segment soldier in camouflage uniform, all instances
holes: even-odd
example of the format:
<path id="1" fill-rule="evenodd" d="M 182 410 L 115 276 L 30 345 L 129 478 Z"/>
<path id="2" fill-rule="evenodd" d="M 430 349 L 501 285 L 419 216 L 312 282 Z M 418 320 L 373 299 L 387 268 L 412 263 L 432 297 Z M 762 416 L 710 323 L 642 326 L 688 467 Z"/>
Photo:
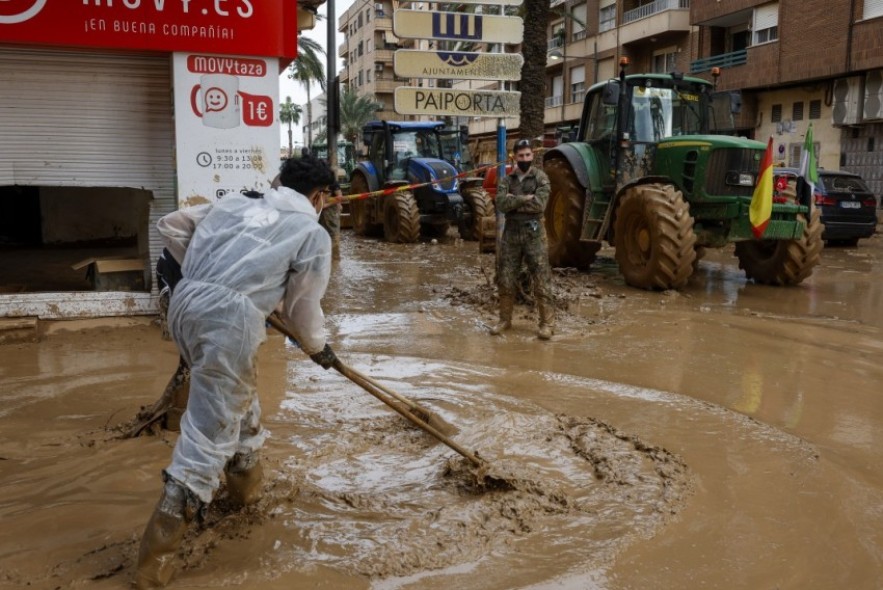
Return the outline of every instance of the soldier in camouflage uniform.
<path id="1" fill-rule="evenodd" d="M 531 277 L 538 309 L 539 321 L 538 337 L 543 340 L 550 339 L 553 332 L 554 312 L 551 289 L 551 270 L 549 262 L 547 240 L 543 219 L 543 215 L 551 190 L 550 181 L 546 173 L 532 166 L 534 155 L 529 140 L 518 140 L 515 146 L 516 168 L 502 179 L 496 201 L 498 212 L 505 214 L 505 222 L 501 245 L 498 285 L 500 302 L 500 321 L 491 330 L 491 334 L 498 335 L 511 327 L 517 278 L 523 261 Z"/>
<path id="2" fill-rule="evenodd" d="M 342 208 L 342 202 L 323 208 L 320 214 L 319 223 L 328 233 L 332 241 L 332 258 L 336 260 L 340 258 L 340 219 Z M 335 183 L 331 188 L 331 198 L 342 198 L 342 192 L 339 184 Z"/>

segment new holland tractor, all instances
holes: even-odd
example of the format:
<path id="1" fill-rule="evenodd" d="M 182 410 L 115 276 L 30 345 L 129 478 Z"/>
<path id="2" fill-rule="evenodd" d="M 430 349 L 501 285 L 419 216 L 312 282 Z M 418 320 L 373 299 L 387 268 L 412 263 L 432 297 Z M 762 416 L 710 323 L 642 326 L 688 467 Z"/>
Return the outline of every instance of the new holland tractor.
<path id="1" fill-rule="evenodd" d="M 359 235 L 383 234 L 387 241 L 402 243 L 416 242 L 421 234 L 432 236 L 445 235 L 451 223 L 456 224 L 462 239 L 475 240 L 480 236 L 483 218 L 494 215 L 493 205 L 478 179 L 464 182 L 457 178 L 459 171 L 451 162 L 445 160 L 442 137 L 446 125 L 441 122 L 396 122 L 374 121 L 367 124 L 362 131 L 364 142 L 369 151 L 367 160 L 359 163 L 350 178 L 350 195 L 415 184 L 432 183 L 412 190 L 397 191 L 386 196 L 378 196 L 351 201 L 351 213 L 355 232 Z"/>
<path id="2" fill-rule="evenodd" d="M 823 225 L 807 191 L 783 191 L 774 201 L 771 219 L 761 239 L 753 238 L 748 213 L 766 144 L 743 138 L 711 134 L 713 86 L 710 82 L 677 74 L 625 74 L 626 60 L 622 62 L 619 78 L 593 85 L 586 94 L 577 140 L 546 151 L 543 165 L 551 180 L 552 190 L 545 217 L 552 266 L 588 268 L 605 239 L 615 248 L 615 258 L 627 284 L 642 289 L 678 289 L 686 284 L 705 248 L 718 248 L 734 241 L 739 265 L 754 282 L 777 285 L 795 285 L 809 276 L 821 257 Z"/>

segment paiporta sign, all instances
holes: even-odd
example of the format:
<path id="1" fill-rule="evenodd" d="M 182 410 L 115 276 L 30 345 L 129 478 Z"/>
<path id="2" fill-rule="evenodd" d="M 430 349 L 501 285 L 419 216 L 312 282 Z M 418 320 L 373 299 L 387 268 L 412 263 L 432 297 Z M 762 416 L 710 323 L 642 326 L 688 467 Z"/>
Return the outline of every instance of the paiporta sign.
<path id="1" fill-rule="evenodd" d="M 288 58 L 296 57 L 297 35 L 296 0 L 0 0 L 0 43 L 16 43 L 172 52 L 196 52 Z"/>

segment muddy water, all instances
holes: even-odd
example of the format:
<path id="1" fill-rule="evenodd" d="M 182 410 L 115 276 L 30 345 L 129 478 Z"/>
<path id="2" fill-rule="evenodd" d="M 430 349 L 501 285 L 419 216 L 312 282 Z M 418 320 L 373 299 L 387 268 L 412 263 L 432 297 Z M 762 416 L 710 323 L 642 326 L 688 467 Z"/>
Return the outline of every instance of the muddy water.
<path id="1" fill-rule="evenodd" d="M 343 254 L 327 298 L 331 340 L 342 359 L 388 386 L 420 401 L 460 428 L 456 440 L 487 458 L 516 484 L 510 490 L 479 488 L 456 454 L 418 432 L 339 375 L 323 372 L 275 334 L 261 352 L 259 376 L 266 423 L 273 434 L 266 447 L 268 482 L 260 505 L 241 514 L 228 511 L 222 491 L 202 530 L 192 533 L 174 588 L 328 588 L 878 588 L 883 570 L 882 405 L 880 395 L 883 313 L 883 241 L 878 236 L 855 249 L 825 250 L 823 267 L 799 289 L 773 289 L 745 283 L 729 251 L 711 252 L 683 293 L 643 293 L 624 287 L 606 250 L 591 275 L 562 274 L 555 278 L 560 322 L 552 343 L 537 342 L 533 312 L 520 306 L 513 331 L 501 338 L 486 337 L 485 326 L 494 318 L 489 257 L 476 255 L 473 244 L 452 241 L 403 247 L 354 240 L 345 234 Z M 158 473 L 168 459 L 175 435 L 118 441 L 113 429 L 159 395 L 177 362 L 176 352 L 147 321 L 53 324 L 41 343 L 0 348 L 0 523 L 0 588 L 124 588 L 129 584 L 141 529 L 160 491 Z"/>

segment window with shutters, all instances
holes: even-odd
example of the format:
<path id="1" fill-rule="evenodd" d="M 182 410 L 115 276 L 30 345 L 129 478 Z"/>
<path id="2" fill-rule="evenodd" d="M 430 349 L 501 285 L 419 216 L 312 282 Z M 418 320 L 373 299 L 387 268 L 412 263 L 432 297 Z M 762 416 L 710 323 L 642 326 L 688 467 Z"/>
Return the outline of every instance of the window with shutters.
<path id="1" fill-rule="evenodd" d="M 586 37 L 587 11 L 587 4 L 585 3 L 574 6 L 572 14 L 572 41 L 580 41 Z"/>
<path id="2" fill-rule="evenodd" d="M 792 121 L 799 121 L 803 120 L 804 116 L 804 103 L 802 101 L 793 103 L 792 108 Z"/>
<path id="3" fill-rule="evenodd" d="M 569 74 L 570 84 L 570 103 L 582 103 L 585 93 L 585 66 L 570 68 Z"/>
<path id="4" fill-rule="evenodd" d="M 600 7 L 599 14 L 599 32 L 602 32 L 614 29 L 616 25 L 616 5 L 614 3 Z M 604 4 L 603 0 L 601 4 Z"/>
<path id="5" fill-rule="evenodd" d="M 788 160 L 787 165 L 788 167 L 799 168 L 801 164 L 802 151 L 804 144 L 801 142 L 796 142 L 794 143 L 789 143 L 788 148 Z M 818 161 L 818 157 L 820 150 L 820 142 L 813 142 L 813 149 L 816 157 L 816 161 Z"/>
<path id="6" fill-rule="evenodd" d="M 676 68 L 677 47 L 673 47 L 665 50 L 654 52 L 653 59 L 653 73 L 668 73 L 673 72 Z"/>
<path id="7" fill-rule="evenodd" d="M 780 122 L 782 119 L 782 104 L 773 104 L 771 112 L 771 122 Z"/>
<path id="8" fill-rule="evenodd" d="M 752 28 L 753 34 L 753 45 L 774 41 L 778 39 L 778 2 L 774 3 L 768 4 L 755 8 Z"/>
<path id="9" fill-rule="evenodd" d="M 821 100 L 813 100 L 809 102 L 809 119 L 821 119 Z"/>

